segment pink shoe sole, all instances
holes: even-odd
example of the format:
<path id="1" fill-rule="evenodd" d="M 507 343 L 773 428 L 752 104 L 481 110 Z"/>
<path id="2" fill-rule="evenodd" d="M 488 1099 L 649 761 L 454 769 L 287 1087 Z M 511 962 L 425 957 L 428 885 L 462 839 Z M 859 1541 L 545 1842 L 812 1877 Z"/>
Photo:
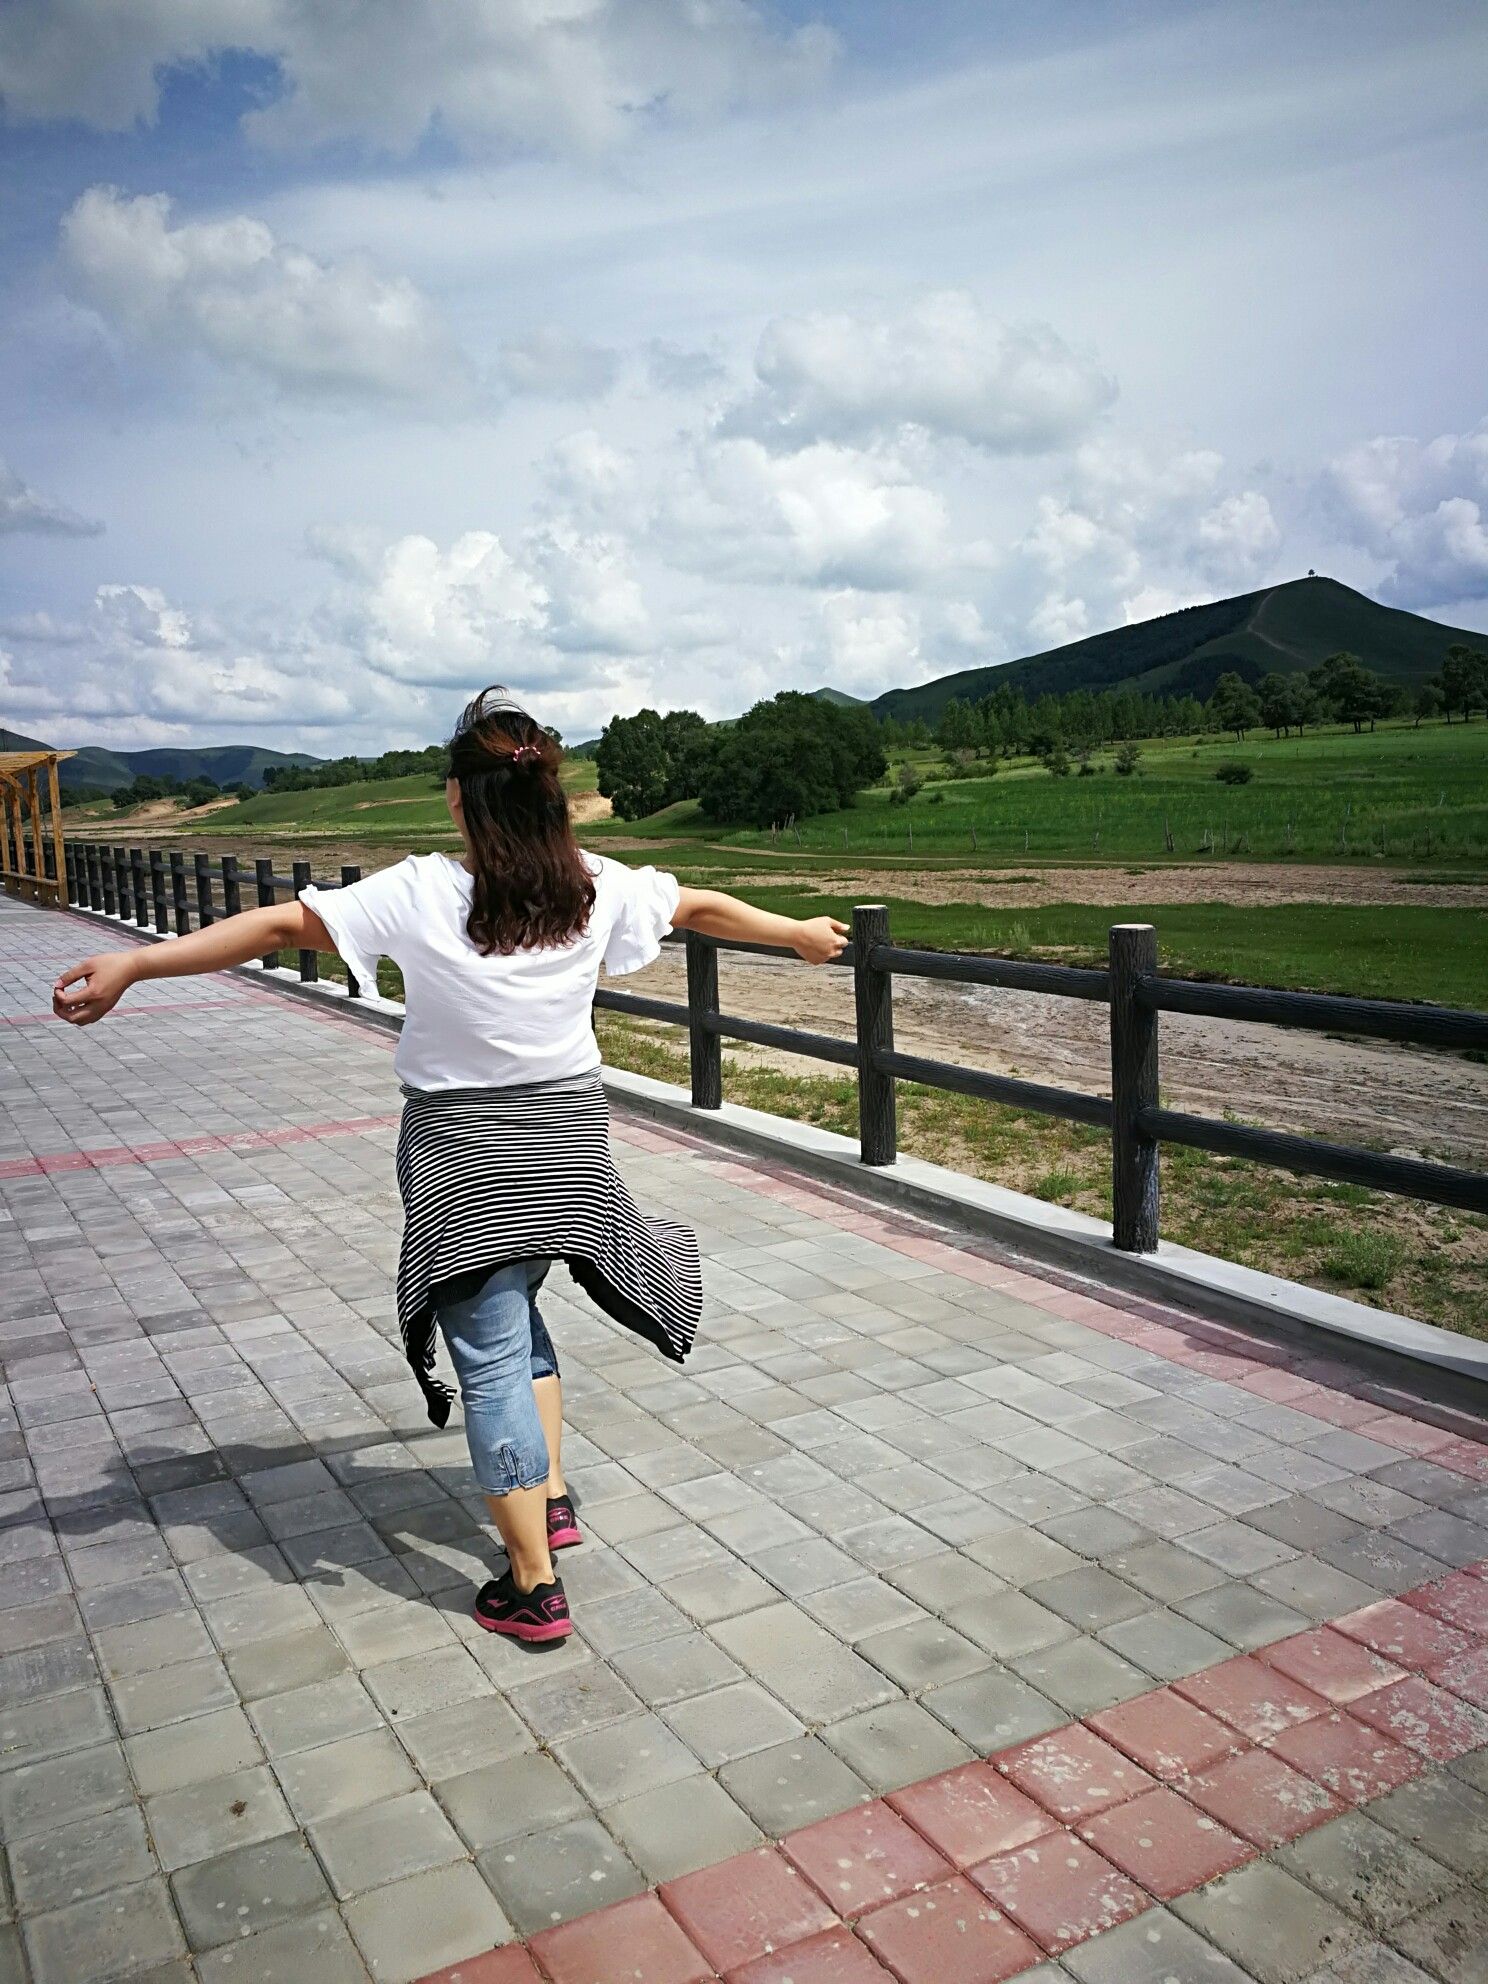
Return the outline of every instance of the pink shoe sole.
<path id="1" fill-rule="evenodd" d="M 548 1541 L 550 1550 L 562 1549 L 581 1544 L 584 1540 L 581 1532 L 576 1523 L 549 1532 Z"/>
<path id="2" fill-rule="evenodd" d="M 569 1620 L 556 1621 L 546 1626 L 506 1621 L 492 1621 L 483 1616 L 478 1609 L 471 1614 L 482 1628 L 497 1635 L 515 1638 L 528 1643 L 551 1643 L 568 1637 L 573 1629 Z"/>

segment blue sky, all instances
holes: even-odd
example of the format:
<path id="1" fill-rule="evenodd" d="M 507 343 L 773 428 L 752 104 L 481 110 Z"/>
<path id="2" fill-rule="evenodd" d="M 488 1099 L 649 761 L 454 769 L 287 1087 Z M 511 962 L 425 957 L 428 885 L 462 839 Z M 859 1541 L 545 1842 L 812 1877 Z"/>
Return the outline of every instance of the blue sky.
<path id="1" fill-rule="evenodd" d="M 474 686 L 506 678 L 571 735 L 644 703 L 726 714 L 777 688 L 830 682 L 864 695 L 1316 568 L 1457 625 L 1488 628 L 1488 427 L 1482 350 L 1488 18 L 1459 0 L 1271 4 L 764 4 L 719 0 L 371 0 L 355 12 L 285 0 L 9 0 L 0 27 L 0 718 L 58 742 L 254 741 L 321 752 L 430 740 Z"/>

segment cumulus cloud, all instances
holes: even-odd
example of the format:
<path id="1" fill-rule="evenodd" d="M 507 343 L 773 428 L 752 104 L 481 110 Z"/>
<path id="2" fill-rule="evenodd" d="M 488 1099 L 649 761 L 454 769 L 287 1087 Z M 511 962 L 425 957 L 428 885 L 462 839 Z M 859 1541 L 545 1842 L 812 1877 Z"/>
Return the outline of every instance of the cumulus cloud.
<path id="1" fill-rule="evenodd" d="M 721 575 L 873 590 L 894 589 L 927 580 L 953 559 L 949 514 L 943 495 L 917 481 L 896 454 L 820 443 L 789 453 L 775 453 L 753 438 L 706 439 L 688 471 L 665 496 L 657 529 L 664 545 L 679 562 Z"/>
<path id="2" fill-rule="evenodd" d="M 541 330 L 502 345 L 499 369 L 510 391 L 543 398 L 588 400 L 601 397 L 613 387 L 619 367 L 616 352 L 556 330 Z"/>
<path id="3" fill-rule="evenodd" d="M 264 223 L 242 215 L 219 221 L 172 223 L 172 201 L 164 194 L 129 197 L 101 185 L 85 192 L 63 218 L 61 240 L 64 269 L 73 293 L 132 340 L 170 352 L 194 350 L 238 371 L 259 376 L 288 394 L 369 396 L 387 402 L 438 404 L 469 397 L 473 372 L 428 299 L 405 277 L 382 275 L 361 255 L 329 263 L 278 239 Z"/>
<path id="4" fill-rule="evenodd" d="M 920 616 L 915 606 L 901 597 L 844 590 L 828 593 L 821 601 L 820 614 L 824 672 L 829 685 L 869 698 L 885 689 L 918 679 L 922 674 Z"/>
<path id="5" fill-rule="evenodd" d="M 52 536 L 79 537 L 95 536 L 103 532 L 103 524 L 80 514 L 61 502 L 39 492 L 25 482 L 4 460 L 0 460 L 0 536 L 25 533 Z"/>
<path id="6" fill-rule="evenodd" d="M 821 24 L 781 28 L 747 0 L 366 0 L 354 7 L 307 4 L 302 0 L 118 0 L 10 0 L 0 14 L 0 96 L 15 120 L 68 119 L 121 132 L 156 117 L 164 75 L 238 49 L 277 64 L 281 87 L 274 99 L 245 118 L 247 128 L 267 144 L 317 146 L 342 140 L 407 153 L 434 127 L 466 147 L 588 153 L 617 143 L 640 122 L 704 117 L 816 85 L 833 64 L 837 39 Z"/>
<path id="7" fill-rule="evenodd" d="M 1090 357 L 1071 348 L 1049 325 L 1000 323 L 964 292 L 928 295 L 898 317 L 877 319 L 837 313 L 775 319 L 764 328 L 755 357 L 756 388 L 729 417 L 735 428 L 798 444 L 803 440 L 864 441 L 912 427 L 1004 454 L 1038 453 L 1068 444 L 1083 434 L 1116 397 L 1116 384 Z"/>
<path id="8" fill-rule="evenodd" d="M 1488 424 L 1462 434 L 1446 434 L 1425 442 L 1410 436 L 1377 437 L 1345 453 L 1331 464 L 1323 481 L 1328 504 L 1349 539 L 1385 565 L 1384 593 L 1406 607 L 1488 597 Z"/>

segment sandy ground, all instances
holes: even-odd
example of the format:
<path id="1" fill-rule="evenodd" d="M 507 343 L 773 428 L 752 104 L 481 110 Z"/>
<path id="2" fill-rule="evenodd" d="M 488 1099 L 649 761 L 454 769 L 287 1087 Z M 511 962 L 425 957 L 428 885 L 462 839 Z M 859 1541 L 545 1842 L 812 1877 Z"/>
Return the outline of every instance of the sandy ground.
<path id="1" fill-rule="evenodd" d="M 1374 1042 L 1349 1042 L 1266 1027 L 1167 1015 L 1162 1021 L 1162 1082 L 1171 1105 L 1213 1115 L 1235 1108 L 1274 1127 L 1481 1164 L 1488 1155 L 1488 1069 L 1454 1056 Z M 1207 867 L 1191 864 L 1131 871 L 1123 867 L 993 871 L 847 872 L 831 878 L 844 903 L 896 894 L 928 901 L 1020 905 L 1083 901 L 1118 909 L 1128 902 L 1415 903 L 1448 909 L 1488 907 L 1488 887 L 1416 882 L 1404 875 L 1312 867 Z M 900 978 L 895 984 L 896 1039 L 903 1050 L 1092 1092 L 1108 1093 L 1108 1042 L 1104 1009 L 1084 1002 Z M 768 960 L 724 959 L 721 972 L 725 1008 L 743 1016 L 850 1036 L 854 1025 L 851 975 Z M 368 872 L 401 857 L 386 844 L 319 838 L 268 842 L 179 830 L 190 816 L 173 812 L 134 831 L 140 842 L 159 837 L 212 853 L 271 854 L 279 873 L 310 851 L 316 875 L 336 876 L 342 863 L 357 862 Z M 681 955 L 673 954 L 616 987 L 674 999 L 686 997 Z M 752 1050 L 761 1060 L 802 1073 L 821 1073 L 816 1062 Z M 816 890 L 823 878 L 784 870 L 779 879 Z"/>
<path id="2" fill-rule="evenodd" d="M 1258 1026 L 1164 1014 L 1161 1025 L 1161 1080 L 1167 1103 L 1209 1116 L 1236 1109 L 1272 1127 L 1348 1141 L 1382 1142 L 1398 1151 L 1481 1162 L 1488 1154 L 1488 1069 L 1449 1055 L 1366 1041 L 1349 1041 Z M 894 982 L 896 1045 L 906 1051 L 1093 1093 L 1109 1094 L 1109 1042 L 1105 1007 L 1082 1001 L 900 978 Z M 810 970 L 786 961 L 726 957 L 720 965 L 723 1008 L 744 1017 L 851 1037 L 853 1029 L 852 975 L 841 969 Z M 678 1000 L 685 998 L 685 970 L 679 956 L 671 955 L 614 987 Z M 815 1061 L 750 1050 L 751 1057 L 804 1074 L 824 1072 Z"/>

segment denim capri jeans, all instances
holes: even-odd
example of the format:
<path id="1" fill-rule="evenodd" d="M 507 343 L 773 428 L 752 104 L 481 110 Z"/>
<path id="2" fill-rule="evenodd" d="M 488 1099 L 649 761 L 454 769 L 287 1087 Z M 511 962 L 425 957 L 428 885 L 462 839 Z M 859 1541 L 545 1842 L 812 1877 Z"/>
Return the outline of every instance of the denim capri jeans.
<path id="1" fill-rule="evenodd" d="M 533 1380 L 558 1375 L 556 1355 L 535 1298 L 551 1263 L 546 1258 L 516 1262 L 493 1271 L 473 1293 L 439 1297 L 437 1316 L 459 1384 L 471 1462 L 479 1487 L 496 1497 L 545 1484 L 549 1471 L 548 1451 L 533 1392 Z"/>

